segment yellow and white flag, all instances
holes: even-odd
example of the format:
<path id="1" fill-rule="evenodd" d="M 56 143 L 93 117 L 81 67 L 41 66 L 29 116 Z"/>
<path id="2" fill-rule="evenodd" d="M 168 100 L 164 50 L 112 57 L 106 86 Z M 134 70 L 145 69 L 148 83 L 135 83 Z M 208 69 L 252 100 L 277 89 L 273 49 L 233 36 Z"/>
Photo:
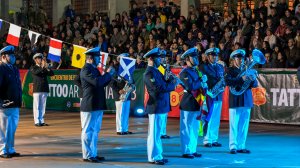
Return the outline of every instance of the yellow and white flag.
<path id="1" fill-rule="evenodd" d="M 88 49 L 86 48 L 81 46 L 75 45 L 73 45 L 72 63 L 73 68 L 74 67 L 81 68 L 84 66 L 86 59 L 86 55 L 83 53 Z"/>

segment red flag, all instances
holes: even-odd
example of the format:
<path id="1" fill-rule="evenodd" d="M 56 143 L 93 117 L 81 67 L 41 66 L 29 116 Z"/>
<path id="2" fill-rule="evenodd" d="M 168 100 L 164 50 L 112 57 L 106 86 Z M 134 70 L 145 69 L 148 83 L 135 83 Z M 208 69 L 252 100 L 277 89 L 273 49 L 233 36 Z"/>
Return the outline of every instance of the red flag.
<path id="1" fill-rule="evenodd" d="M 21 27 L 18 26 L 13 24 L 10 24 L 9 32 L 7 37 L 7 41 L 6 39 L 7 43 L 9 43 L 10 44 L 18 47 L 20 34 L 21 32 Z"/>
<path id="2" fill-rule="evenodd" d="M 102 52 L 100 52 L 100 62 L 97 67 L 101 74 L 105 74 L 104 73 L 106 66 L 106 62 L 108 57 L 108 53 Z"/>

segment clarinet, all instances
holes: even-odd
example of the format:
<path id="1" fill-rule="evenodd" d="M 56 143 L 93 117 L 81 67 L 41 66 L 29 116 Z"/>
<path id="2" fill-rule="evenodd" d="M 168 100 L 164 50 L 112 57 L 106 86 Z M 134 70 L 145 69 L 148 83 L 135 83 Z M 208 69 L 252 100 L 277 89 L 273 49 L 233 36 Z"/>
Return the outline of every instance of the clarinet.
<path id="1" fill-rule="evenodd" d="M 181 80 L 182 79 L 178 78 L 179 77 L 175 75 L 170 69 L 170 65 L 168 64 L 165 65 L 167 66 L 162 65 L 165 69 L 165 73 L 164 77 L 166 81 L 170 81 L 169 80 L 171 76 L 178 81 L 178 83 L 185 89 L 183 90 L 187 90 L 187 88 Z"/>

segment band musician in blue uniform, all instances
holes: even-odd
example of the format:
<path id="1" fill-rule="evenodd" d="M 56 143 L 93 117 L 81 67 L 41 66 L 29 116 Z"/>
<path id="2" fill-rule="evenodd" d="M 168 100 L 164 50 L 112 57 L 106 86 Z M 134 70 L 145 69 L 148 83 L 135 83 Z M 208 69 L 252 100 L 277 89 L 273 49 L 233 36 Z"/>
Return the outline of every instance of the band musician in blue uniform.
<path id="1" fill-rule="evenodd" d="M 147 144 L 148 162 L 154 164 L 163 165 L 169 161 L 163 158 L 162 153 L 163 151 L 161 137 L 160 139 L 161 133 L 161 127 L 163 123 L 164 115 L 169 112 L 171 108 L 170 103 L 170 97 L 169 93 L 174 90 L 178 82 L 176 78 L 171 77 L 168 81 L 164 80 L 164 77 L 161 72 L 157 69 L 161 64 L 161 57 L 159 48 L 154 48 L 144 55 L 144 58 L 147 58 L 148 66 L 144 74 L 144 82 L 149 95 L 149 98 L 147 102 L 145 112 L 148 113 L 149 121 Z"/>
<path id="2" fill-rule="evenodd" d="M 196 119 L 200 114 L 200 104 L 199 100 L 201 96 L 201 91 L 199 90 L 207 88 L 207 83 L 206 85 L 207 77 L 201 73 L 198 67 L 199 63 L 198 56 L 198 52 L 197 48 L 190 48 L 186 52 L 182 54 L 181 58 L 186 60 L 187 67 L 182 70 L 179 75 L 180 79 L 183 83 L 184 87 L 184 93 L 180 103 L 180 133 L 181 145 L 182 157 L 192 159 L 195 157 L 201 157 L 201 154 L 197 153 L 197 144 L 199 127 L 200 121 Z"/>
<path id="3" fill-rule="evenodd" d="M 81 122 L 82 130 L 81 137 L 82 145 L 83 161 L 90 162 L 98 163 L 105 159 L 104 158 L 97 155 L 97 149 L 98 135 L 100 131 L 102 122 L 103 112 L 107 108 L 106 104 L 106 100 L 104 87 L 108 85 L 111 79 L 111 73 L 106 73 L 101 75 L 97 67 L 100 61 L 100 47 L 89 49 L 89 50 L 85 52 L 86 56 L 86 63 L 82 69 L 80 73 L 81 84 L 83 92 L 83 95 L 80 108 L 81 114 Z"/>
<path id="4" fill-rule="evenodd" d="M 224 75 L 224 67 L 220 64 L 217 63 L 218 59 L 218 55 L 220 50 L 217 48 L 211 48 L 207 50 L 206 50 L 205 54 L 207 58 L 207 62 L 203 64 L 201 69 L 208 79 L 207 83 L 208 87 L 208 90 L 206 98 L 206 102 L 208 110 L 208 114 L 206 118 L 207 126 L 203 141 L 205 147 L 218 147 L 222 146 L 218 141 L 219 129 L 220 125 L 220 121 L 222 106 L 222 101 L 223 93 L 225 86 L 225 80 L 223 79 Z"/>
<path id="5" fill-rule="evenodd" d="M 245 61 L 245 50 L 241 49 L 237 49 L 231 53 L 230 58 L 233 59 L 233 66 L 229 68 L 227 74 L 225 78 L 226 80 L 226 84 L 231 87 L 235 87 L 237 91 L 243 89 L 243 84 L 248 80 L 252 80 L 249 87 L 245 88 L 245 90 L 242 94 L 238 95 L 234 94 L 230 90 L 229 97 L 229 123 L 230 129 L 229 142 L 230 154 L 243 153 L 250 153 L 250 150 L 246 149 L 246 141 L 249 125 L 250 115 L 251 109 L 253 106 L 253 99 L 252 95 L 251 88 L 257 87 L 257 82 L 256 77 L 250 75 L 246 75 L 240 76 L 241 72 L 245 70 L 244 59 Z"/>
<path id="6" fill-rule="evenodd" d="M 130 76 L 128 80 L 116 74 L 118 70 L 120 65 L 116 68 L 116 73 L 113 77 L 113 79 L 110 84 L 110 85 L 113 90 L 113 94 L 115 99 L 116 111 L 116 129 L 117 135 L 123 135 L 132 134 L 132 132 L 128 131 L 129 123 L 130 107 L 131 97 L 131 93 L 133 90 L 134 84 L 132 76 Z M 129 53 L 123 53 L 118 56 L 119 57 L 129 57 Z"/>
<path id="7" fill-rule="evenodd" d="M 20 153 L 17 153 L 14 146 L 15 133 L 18 125 L 19 119 L 19 109 L 22 103 L 22 92 L 20 76 L 19 71 L 14 65 L 16 60 L 14 53 L 15 48 L 13 46 L 9 45 L 0 50 L 1 59 L 0 66 L 0 158 L 7 158 L 16 157 L 20 156 Z"/>
<path id="8" fill-rule="evenodd" d="M 163 57 L 162 62 L 164 66 L 165 72 L 164 74 L 165 80 L 170 80 L 167 78 L 171 75 L 168 74 L 172 73 L 170 69 L 170 65 L 167 63 L 166 58 L 167 52 L 165 50 L 161 50 L 160 53 L 161 57 Z M 169 139 L 172 138 L 168 135 L 167 134 L 167 125 L 168 117 L 168 113 L 165 113 L 163 117 L 163 122 L 161 126 L 161 139 Z"/>

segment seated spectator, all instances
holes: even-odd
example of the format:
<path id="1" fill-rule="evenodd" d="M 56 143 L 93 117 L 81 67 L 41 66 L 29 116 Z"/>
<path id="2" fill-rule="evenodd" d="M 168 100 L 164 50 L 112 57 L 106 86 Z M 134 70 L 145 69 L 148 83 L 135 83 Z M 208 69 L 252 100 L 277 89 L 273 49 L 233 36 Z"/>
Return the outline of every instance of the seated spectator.
<path id="1" fill-rule="evenodd" d="M 284 18 L 281 18 L 280 20 L 280 24 L 277 28 L 275 34 L 277 37 L 283 37 L 285 33 L 285 31 L 287 27 L 286 22 Z"/>
<path id="2" fill-rule="evenodd" d="M 156 20 L 155 28 L 158 29 L 165 29 L 165 25 L 161 23 L 161 18 L 159 17 L 157 17 Z"/>
<path id="3" fill-rule="evenodd" d="M 208 46 L 208 40 L 204 37 L 203 33 L 199 31 L 197 35 L 196 43 L 200 43 L 203 47 L 205 50 Z"/>
<path id="4" fill-rule="evenodd" d="M 177 43 L 176 42 L 172 44 L 170 48 L 171 63 L 172 64 L 176 62 L 176 58 L 178 54 L 178 52 L 179 52 Z"/>
<path id="5" fill-rule="evenodd" d="M 266 40 L 269 44 L 271 49 L 273 49 L 276 43 L 276 36 L 274 35 L 273 34 L 271 30 L 272 29 L 267 29 L 266 31 L 266 35 L 264 39 L 265 42 Z"/>
<path id="6" fill-rule="evenodd" d="M 270 53 L 265 53 L 265 55 L 264 55 L 266 60 L 265 64 L 264 64 L 260 67 L 265 68 L 273 68 L 276 66 L 272 65 L 275 63 L 270 59 L 272 58 Z"/>
<path id="7" fill-rule="evenodd" d="M 195 46 L 196 42 L 197 41 L 193 38 L 192 33 L 193 32 L 189 32 L 187 38 L 187 40 L 185 42 L 189 47 L 190 48 Z"/>
<path id="8" fill-rule="evenodd" d="M 21 63 L 20 69 L 29 69 L 31 65 L 28 63 L 26 59 L 23 59 Z"/>
<path id="9" fill-rule="evenodd" d="M 250 48 L 254 48 L 261 49 L 262 47 L 263 40 L 261 36 L 260 37 L 260 32 L 259 30 L 255 30 L 255 31 L 252 37 L 251 38 L 250 44 Z"/>
<path id="10" fill-rule="evenodd" d="M 110 40 L 110 45 L 112 46 L 116 46 L 120 43 L 121 35 L 119 32 L 119 30 L 116 26 L 114 29 L 113 27 L 113 34 Z"/>
<path id="11" fill-rule="evenodd" d="M 272 61 L 278 58 L 277 57 L 277 56 L 280 51 L 281 53 L 281 47 L 280 49 L 279 45 L 276 45 L 273 50 L 271 58 Z"/>
<path id="12" fill-rule="evenodd" d="M 268 53 L 272 53 L 272 49 L 270 47 L 269 43 L 266 41 L 264 41 L 262 45 L 262 50 L 261 48 L 262 53 L 265 53 L 263 54 Z"/>
<path id="13" fill-rule="evenodd" d="M 298 30 L 297 31 L 295 38 L 294 37 L 295 42 L 295 46 L 298 48 L 300 48 L 300 29 Z"/>
<path id="14" fill-rule="evenodd" d="M 298 49 L 295 45 L 294 39 L 292 38 L 288 40 L 288 46 L 284 51 L 285 55 L 287 59 L 287 68 L 296 68 L 300 66 L 300 58 L 299 47 Z"/>
<path id="15" fill-rule="evenodd" d="M 137 69 L 146 68 L 147 65 L 146 64 L 143 60 L 142 58 L 144 57 L 140 56 L 137 56 L 136 61 L 136 62 L 135 68 Z"/>
<path id="16" fill-rule="evenodd" d="M 155 29 L 155 26 L 151 19 L 149 18 L 147 20 L 146 29 L 149 33 L 154 27 Z"/>
<path id="17" fill-rule="evenodd" d="M 219 52 L 219 59 L 225 63 L 227 67 L 228 65 L 229 67 L 229 61 L 231 50 L 227 48 L 225 48 L 225 44 L 221 41 L 219 43 L 220 54 Z"/>
<path id="18" fill-rule="evenodd" d="M 214 25 L 213 28 L 213 29 L 210 34 L 210 38 L 212 42 L 213 40 L 217 45 L 221 39 L 222 35 L 221 31 L 219 30 L 219 26 L 218 25 Z"/>
<path id="19" fill-rule="evenodd" d="M 295 16 L 299 21 L 300 19 L 300 4 L 298 4 L 295 9 Z"/>
<path id="20" fill-rule="evenodd" d="M 173 29 L 172 25 L 168 25 L 167 28 L 166 37 L 168 41 L 169 42 L 170 42 L 174 39 L 175 39 L 176 34 L 175 33 L 173 30 Z"/>
<path id="21" fill-rule="evenodd" d="M 98 37 L 98 42 L 97 46 L 99 46 L 101 51 L 103 52 L 107 52 L 108 45 L 105 39 L 104 35 L 102 35 Z"/>
<path id="22" fill-rule="evenodd" d="M 245 38 L 242 34 L 242 30 L 240 27 L 237 31 L 237 35 L 234 37 L 233 41 L 234 45 L 236 43 L 240 43 L 243 47 L 245 39 Z"/>
<path id="23" fill-rule="evenodd" d="M 176 66 L 181 67 L 184 65 L 184 64 L 181 58 L 181 54 L 177 54 L 176 56 L 176 60 L 173 65 L 176 67 Z"/>
<path id="24" fill-rule="evenodd" d="M 286 68 L 287 63 L 286 60 L 286 59 L 282 53 L 283 52 L 279 52 L 277 56 L 277 59 L 273 60 L 274 69 L 275 68 Z"/>

